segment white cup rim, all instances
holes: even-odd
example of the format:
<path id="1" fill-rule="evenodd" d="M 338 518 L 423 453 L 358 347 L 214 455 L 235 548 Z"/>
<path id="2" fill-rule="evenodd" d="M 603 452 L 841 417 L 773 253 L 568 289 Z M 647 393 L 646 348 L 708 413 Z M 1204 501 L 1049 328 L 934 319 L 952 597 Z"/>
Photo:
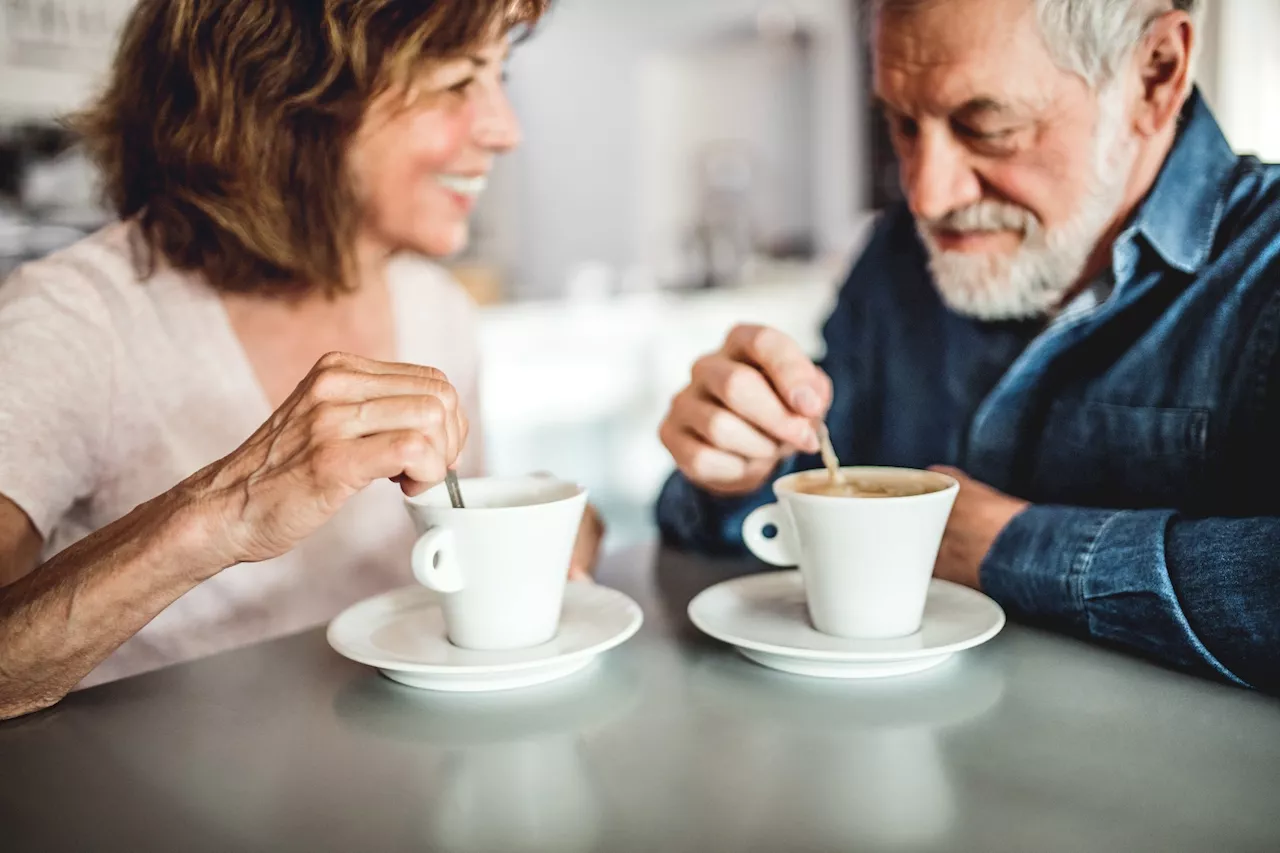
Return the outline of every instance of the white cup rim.
<path id="1" fill-rule="evenodd" d="M 446 499 L 444 503 L 438 502 L 439 495 L 447 494 L 447 486 L 443 482 L 423 493 L 413 497 L 405 496 L 403 500 L 406 506 L 444 513 L 465 513 L 469 516 L 513 514 L 566 503 L 577 500 L 588 494 L 586 487 L 576 482 L 542 474 L 532 474 L 520 476 L 484 476 L 459 478 L 459 485 L 465 501 L 468 484 L 504 482 L 514 484 L 542 481 L 553 486 L 565 487 L 568 491 L 561 497 L 529 504 L 496 507 L 488 506 L 466 507 L 462 509 L 454 508 Z"/>
<path id="2" fill-rule="evenodd" d="M 823 473 L 825 469 L 821 468 L 798 471 L 780 478 L 772 485 L 776 498 L 808 503 L 893 504 L 925 503 L 948 498 L 959 490 L 959 482 L 954 478 L 940 472 L 909 468 L 888 466 L 843 466 L 840 471 L 850 474 L 905 474 L 935 478 L 941 483 L 947 483 L 944 487 L 924 494 L 914 495 L 877 497 L 845 495 L 822 495 L 798 492 L 794 486 L 799 480 L 812 478 Z"/>

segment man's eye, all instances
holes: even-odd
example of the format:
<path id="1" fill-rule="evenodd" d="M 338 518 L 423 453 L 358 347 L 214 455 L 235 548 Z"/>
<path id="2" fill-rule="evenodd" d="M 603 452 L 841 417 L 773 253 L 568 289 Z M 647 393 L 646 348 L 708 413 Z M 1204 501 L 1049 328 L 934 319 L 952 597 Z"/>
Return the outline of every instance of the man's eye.
<path id="1" fill-rule="evenodd" d="M 457 94 L 465 94 L 470 90 L 471 86 L 475 83 L 476 79 L 475 77 L 469 77 L 449 87 L 447 91 Z"/>
<path id="2" fill-rule="evenodd" d="M 894 133 L 905 139 L 913 139 L 919 134 L 919 125 L 915 120 L 904 116 L 894 116 L 890 118 L 890 123 Z"/>
<path id="3" fill-rule="evenodd" d="M 956 134 L 965 138 L 981 142 L 998 142 L 1006 139 L 1013 134 L 1013 129 L 983 130 L 963 124 L 956 124 L 955 128 Z"/>

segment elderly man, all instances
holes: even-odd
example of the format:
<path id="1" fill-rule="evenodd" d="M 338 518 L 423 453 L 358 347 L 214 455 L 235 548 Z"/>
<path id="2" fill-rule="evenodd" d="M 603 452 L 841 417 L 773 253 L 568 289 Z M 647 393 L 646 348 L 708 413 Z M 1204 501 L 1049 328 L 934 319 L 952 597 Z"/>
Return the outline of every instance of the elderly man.
<path id="1" fill-rule="evenodd" d="M 938 576 L 980 588 L 1018 617 L 1118 645 L 1176 667 L 1280 692 L 1280 169 L 1234 154 L 1191 81 L 1196 0 L 883 0 L 872 4 L 876 95 L 889 119 L 908 204 L 884 214 L 825 328 L 827 354 L 819 369 L 786 337 L 768 328 L 736 328 L 720 351 L 697 362 L 690 386 L 675 399 L 661 433 L 679 468 L 659 500 L 659 521 L 667 541 L 703 550 L 736 551 L 745 514 L 768 499 L 768 483 L 792 469 L 817 467 L 814 419 L 826 415 L 837 451 L 846 462 L 917 467 L 946 464 L 962 485 L 935 570 Z"/>

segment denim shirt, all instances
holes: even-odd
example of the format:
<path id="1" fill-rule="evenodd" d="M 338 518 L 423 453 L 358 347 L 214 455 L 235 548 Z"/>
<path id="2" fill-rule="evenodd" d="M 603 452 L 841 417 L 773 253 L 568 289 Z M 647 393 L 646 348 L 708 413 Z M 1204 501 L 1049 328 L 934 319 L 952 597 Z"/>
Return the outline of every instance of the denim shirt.
<path id="1" fill-rule="evenodd" d="M 931 282 L 926 257 L 908 210 L 894 209 L 883 215 L 824 328 L 826 369 L 836 389 L 829 422 L 836 451 L 845 463 L 902 466 L 955 465 L 981 481 L 1033 503 L 1003 531 L 981 567 L 981 586 L 1014 617 L 1115 645 L 1186 670 L 1280 693 L 1280 168 L 1234 154 L 1198 92 L 1185 107 L 1177 140 L 1151 192 L 1113 246 L 1110 296 L 1097 307 L 1059 322 L 980 322 L 947 310 Z M 741 523 L 750 510 L 772 499 L 769 487 L 745 498 L 715 499 L 675 474 L 658 499 L 658 524 L 668 544 L 711 552 L 741 552 Z M 776 475 L 820 466 L 819 459 L 804 454 L 781 465 Z"/>

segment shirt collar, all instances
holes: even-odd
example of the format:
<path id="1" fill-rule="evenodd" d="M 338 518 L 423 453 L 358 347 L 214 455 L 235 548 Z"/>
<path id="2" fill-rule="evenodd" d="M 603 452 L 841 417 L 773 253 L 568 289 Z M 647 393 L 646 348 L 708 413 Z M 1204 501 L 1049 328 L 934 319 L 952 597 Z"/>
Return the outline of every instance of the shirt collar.
<path id="1" fill-rule="evenodd" d="M 1223 213 L 1231 179 L 1238 160 L 1198 89 L 1194 89 L 1180 117 L 1182 127 L 1151 191 L 1140 207 L 1136 217 L 1116 246 L 1117 274 L 1121 256 L 1129 254 L 1124 245 L 1139 232 L 1168 265 L 1189 274 L 1197 272 L 1208 260 Z"/>

